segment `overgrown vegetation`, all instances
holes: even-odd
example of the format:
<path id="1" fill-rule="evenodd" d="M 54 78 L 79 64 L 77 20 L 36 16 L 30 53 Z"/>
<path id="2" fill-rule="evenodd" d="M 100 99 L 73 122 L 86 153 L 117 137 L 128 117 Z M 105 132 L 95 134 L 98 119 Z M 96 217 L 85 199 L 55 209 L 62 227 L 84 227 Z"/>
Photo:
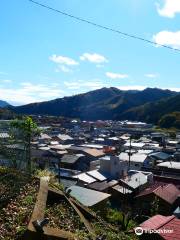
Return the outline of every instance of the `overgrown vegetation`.
<path id="1" fill-rule="evenodd" d="M 172 112 L 174 113 L 167 114 L 162 117 L 159 121 L 159 126 L 163 128 L 173 128 L 171 127 L 178 129 L 180 129 L 180 112 Z"/>
<path id="2" fill-rule="evenodd" d="M 17 170 L 0 167 L 0 236 L 2 240 L 6 240 L 19 239 L 23 235 L 27 228 L 34 206 L 36 200 L 37 194 L 39 187 L 39 180 L 24 173 L 20 172 Z"/>

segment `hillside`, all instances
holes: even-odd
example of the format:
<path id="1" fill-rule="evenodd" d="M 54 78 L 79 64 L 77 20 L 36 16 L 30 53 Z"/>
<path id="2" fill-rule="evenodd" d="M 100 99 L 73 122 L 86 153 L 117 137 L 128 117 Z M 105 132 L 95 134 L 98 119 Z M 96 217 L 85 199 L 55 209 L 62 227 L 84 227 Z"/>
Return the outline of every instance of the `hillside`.
<path id="1" fill-rule="evenodd" d="M 171 114 L 175 112 L 180 112 L 180 94 L 167 98 L 163 99 L 159 101 L 148 103 L 138 107 L 132 108 L 128 110 L 122 114 L 122 118 L 127 119 L 150 122 L 157 124 L 160 120 L 163 117 L 168 114 Z"/>
<path id="2" fill-rule="evenodd" d="M 31 114 L 39 114 L 61 116 L 67 117 L 80 118 L 83 120 L 92 120 L 103 119 L 101 120 L 114 119 L 112 120 L 122 119 L 122 115 L 128 110 L 145 104 L 150 102 L 152 103 L 159 100 L 163 98 L 167 98 L 175 95 L 177 93 L 167 90 L 163 90 L 155 88 L 148 88 L 142 91 L 123 91 L 116 88 L 104 88 L 97 90 L 93 91 L 83 94 L 76 95 L 71 97 L 66 97 L 53 100 L 45 102 L 38 103 L 34 103 L 26 105 L 12 108 L 16 113 Z"/>
<path id="3" fill-rule="evenodd" d="M 3 108 L 9 106 L 9 103 L 5 102 L 7 101 L 0 100 L 0 108 Z"/>
<path id="4" fill-rule="evenodd" d="M 44 171 L 36 171 L 36 173 L 30 176 L 27 172 L 22 172 L 16 169 L 1 167 L 0 168 L 0 239 L 9 240 L 44 239 L 56 239 L 79 240 L 89 239 L 90 240 L 98 239 L 115 240 L 137 240 L 137 237 L 132 232 L 127 232 L 138 224 L 130 218 L 125 230 L 122 212 L 113 209 L 107 206 L 103 216 L 99 215 L 99 211 L 97 212 L 81 204 L 67 195 L 63 188 L 63 185 L 58 182 L 54 175 L 46 170 Z M 34 219 L 41 220 L 43 215 L 48 221 L 43 228 L 44 232 L 42 237 L 42 232 L 35 230 L 33 226 Z"/>

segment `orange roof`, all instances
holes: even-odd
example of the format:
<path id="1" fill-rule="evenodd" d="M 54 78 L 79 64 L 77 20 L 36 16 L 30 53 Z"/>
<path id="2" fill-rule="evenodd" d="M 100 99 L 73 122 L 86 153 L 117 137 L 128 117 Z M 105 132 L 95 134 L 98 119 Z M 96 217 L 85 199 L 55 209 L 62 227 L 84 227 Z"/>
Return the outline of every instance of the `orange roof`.
<path id="1" fill-rule="evenodd" d="M 106 154 L 101 150 L 87 148 L 82 150 L 84 151 L 82 152 L 84 152 L 95 157 L 98 157 L 103 156 Z"/>

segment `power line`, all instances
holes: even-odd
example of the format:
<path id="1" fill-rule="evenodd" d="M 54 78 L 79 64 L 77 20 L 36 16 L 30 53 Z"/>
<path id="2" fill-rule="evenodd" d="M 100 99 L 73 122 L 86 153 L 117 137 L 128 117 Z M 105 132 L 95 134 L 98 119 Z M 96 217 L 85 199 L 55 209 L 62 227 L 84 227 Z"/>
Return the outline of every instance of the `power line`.
<path id="1" fill-rule="evenodd" d="M 82 22 L 89 24 L 98 28 L 100 28 L 109 31 L 119 34 L 123 35 L 123 36 L 131 38 L 149 43 L 154 45 L 163 47 L 172 50 L 180 52 L 180 49 L 171 47 L 166 45 L 157 43 L 153 41 L 147 39 L 134 35 L 115 29 L 90 21 L 83 18 L 78 17 L 60 10 L 54 8 L 36 1 L 32 0 L 27 0 L 34 4 L 38 5 L 39 6 L 50 10 L 61 14 L 79 21 Z"/>

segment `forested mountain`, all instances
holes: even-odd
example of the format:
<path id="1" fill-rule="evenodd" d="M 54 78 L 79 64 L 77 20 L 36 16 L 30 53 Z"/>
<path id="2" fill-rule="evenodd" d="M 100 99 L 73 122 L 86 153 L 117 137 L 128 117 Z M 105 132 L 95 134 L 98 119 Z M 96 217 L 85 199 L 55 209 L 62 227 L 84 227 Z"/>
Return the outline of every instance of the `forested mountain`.
<path id="1" fill-rule="evenodd" d="M 3 108 L 8 106 L 9 105 L 6 101 L 0 100 L 0 108 Z"/>
<path id="2" fill-rule="evenodd" d="M 148 104 L 146 109 L 150 109 L 148 106 L 155 106 L 151 105 L 162 99 L 165 99 L 177 95 L 177 93 L 168 90 L 164 90 L 155 88 L 148 88 L 142 91 L 123 91 L 116 88 L 104 88 L 97 90 L 86 93 L 68 97 L 61 98 L 49 101 L 38 103 L 34 103 L 22 106 L 17 107 L 13 107 L 13 110 L 18 113 L 29 114 L 39 114 L 60 116 L 68 117 L 79 118 L 83 120 L 95 120 L 100 119 L 104 120 L 109 119 L 118 120 L 127 118 L 130 119 L 136 119 L 149 120 L 148 118 L 144 119 L 141 108 L 144 109 L 144 104 Z M 141 116 L 135 116 L 136 112 Z"/>
<path id="3" fill-rule="evenodd" d="M 170 127 L 174 126 L 178 128 L 180 128 L 180 92 L 179 94 L 171 97 L 162 99 L 162 100 L 145 104 L 128 110 L 121 115 L 122 118 L 141 121 L 149 122 L 153 123 L 158 124 L 163 127 Z"/>

